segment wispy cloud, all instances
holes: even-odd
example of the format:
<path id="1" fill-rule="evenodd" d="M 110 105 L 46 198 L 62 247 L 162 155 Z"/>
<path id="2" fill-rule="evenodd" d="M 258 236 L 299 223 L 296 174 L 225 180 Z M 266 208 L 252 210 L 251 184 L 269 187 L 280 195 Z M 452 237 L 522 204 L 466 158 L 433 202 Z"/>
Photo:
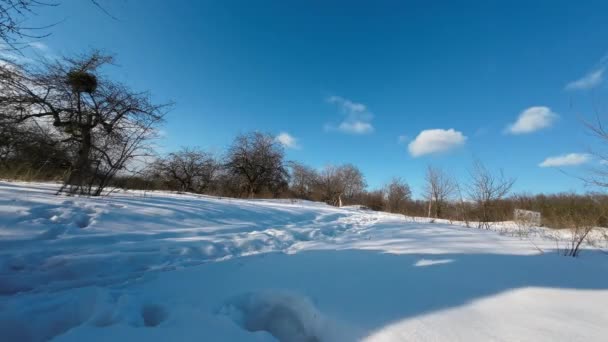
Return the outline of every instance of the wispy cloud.
<path id="1" fill-rule="evenodd" d="M 339 130 L 346 133 L 359 134 L 365 134 L 373 132 L 374 128 L 371 124 L 367 122 L 360 121 L 354 120 L 356 121 L 345 121 L 339 124 L 337 128 Z"/>
<path id="2" fill-rule="evenodd" d="M 37 42 L 32 42 L 28 43 L 29 46 L 33 48 L 41 51 L 45 51 L 49 50 L 48 46 L 45 44 L 41 42 L 35 41 Z"/>
<path id="3" fill-rule="evenodd" d="M 0 43 L 0 59 L 5 66 L 8 63 L 17 63 L 21 64 L 26 63 L 37 63 L 42 58 L 50 59 L 55 57 L 50 48 L 45 44 L 41 42 L 30 42 L 23 46 L 26 47 L 18 51 L 8 45 Z"/>
<path id="4" fill-rule="evenodd" d="M 565 87 L 566 90 L 585 90 L 594 88 L 600 85 L 603 81 L 603 77 L 606 67 L 603 65 L 593 70 L 579 79 L 568 83 Z"/>
<path id="5" fill-rule="evenodd" d="M 586 163 L 591 160 L 591 155 L 584 153 L 571 153 L 568 154 L 550 157 L 546 158 L 543 162 L 538 165 L 541 167 L 550 167 L 573 166 L 580 165 Z"/>
<path id="6" fill-rule="evenodd" d="M 549 127 L 560 117 L 548 107 L 542 106 L 535 106 L 526 109 L 522 112 L 520 114 L 517 120 L 506 128 L 506 133 L 513 134 L 525 134 L 530 133 Z"/>
<path id="7" fill-rule="evenodd" d="M 330 96 L 326 102 L 336 105 L 345 117 L 343 121 L 337 125 L 331 124 L 326 124 L 325 129 L 329 131 L 334 130 L 352 134 L 367 134 L 373 132 L 374 128 L 371 122 L 373 115 L 364 104 L 355 102 L 339 96 Z"/>
<path id="8" fill-rule="evenodd" d="M 300 147 L 296 138 L 286 132 L 282 132 L 274 139 L 286 148 L 291 149 L 299 149 Z"/>
<path id="9" fill-rule="evenodd" d="M 406 135 L 399 135 L 397 139 L 398 144 L 403 144 L 407 143 L 410 138 Z"/>
<path id="10" fill-rule="evenodd" d="M 467 137 L 462 132 L 451 129 L 430 129 L 421 131 L 418 135 L 408 146 L 409 153 L 414 157 L 418 157 L 423 155 L 439 153 L 445 152 L 461 146 L 465 144 Z"/>

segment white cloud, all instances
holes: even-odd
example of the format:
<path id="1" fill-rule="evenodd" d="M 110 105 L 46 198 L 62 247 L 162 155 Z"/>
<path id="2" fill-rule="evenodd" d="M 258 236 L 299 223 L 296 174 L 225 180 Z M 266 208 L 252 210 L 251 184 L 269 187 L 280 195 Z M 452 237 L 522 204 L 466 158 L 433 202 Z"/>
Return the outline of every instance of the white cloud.
<path id="1" fill-rule="evenodd" d="M 594 88 L 601 84 L 603 80 L 603 75 L 605 71 L 605 67 L 603 66 L 590 72 L 581 78 L 575 81 L 568 83 L 565 87 L 566 90 L 585 90 Z"/>
<path id="2" fill-rule="evenodd" d="M 466 141 L 467 137 L 460 132 L 453 129 L 430 129 L 421 131 L 413 141 L 409 143 L 408 148 L 410 153 L 413 157 L 417 157 L 428 154 L 439 153 L 447 151 L 463 145 Z"/>
<path id="3" fill-rule="evenodd" d="M 559 116 L 548 107 L 542 106 L 533 106 L 521 112 L 515 123 L 511 124 L 507 127 L 506 132 L 512 134 L 524 134 L 533 132 L 551 126 L 556 121 Z"/>
<path id="4" fill-rule="evenodd" d="M 590 154 L 580 153 L 571 153 L 568 154 L 546 158 L 543 162 L 538 165 L 541 167 L 552 167 L 569 166 L 573 166 L 583 164 L 588 162 L 591 158 Z"/>
<path id="5" fill-rule="evenodd" d="M 300 148 L 296 138 L 292 136 L 286 132 L 282 132 L 276 137 L 276 141 L 278 142 L 286 148 L 291 149 L 298 149 Z"/>
<path id="6" fill-rule="evenodd" d="M 337 130 L 345 133 L 356 134 L 365 134 L 373 132 L 374 128 L 371 122 L 373 115 L 368 109 L 366 105 L 352 101 L 348 99 L 337 96 L 330 96 L 326 101 L 337 106 L 342 114 L 345 115 L 345 119 L 341 123 L 336 126 L 332 124 L 326 124 L 325 127 L 326 131 Z"/>

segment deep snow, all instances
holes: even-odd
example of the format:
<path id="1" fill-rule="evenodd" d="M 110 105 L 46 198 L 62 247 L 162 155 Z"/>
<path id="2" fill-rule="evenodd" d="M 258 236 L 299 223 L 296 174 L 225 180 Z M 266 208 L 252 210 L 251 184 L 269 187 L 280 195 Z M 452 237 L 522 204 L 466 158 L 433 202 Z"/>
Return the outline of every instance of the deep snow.
<path id="1" fill-rule="evenodd" d="M 351 208 L 335 208 L 314 202 L 283 200 L 244 200 L 153 192 L 116 192 L 105 198 L 86 198 L 54 196 L 55 184 L 1 182 L 0 187 L 0 336 L 2 341 L 132 341 L 440 341 L 606 341 L 608 335 L 608 256 L 601 249 L 588 247 L 578 260 L 555 254 L 556 238 L 564 234 L 536 227 L 527 238 L 406 217 Z M 517 229 L 505 223 L 499 230 L 508 233 Z"/>

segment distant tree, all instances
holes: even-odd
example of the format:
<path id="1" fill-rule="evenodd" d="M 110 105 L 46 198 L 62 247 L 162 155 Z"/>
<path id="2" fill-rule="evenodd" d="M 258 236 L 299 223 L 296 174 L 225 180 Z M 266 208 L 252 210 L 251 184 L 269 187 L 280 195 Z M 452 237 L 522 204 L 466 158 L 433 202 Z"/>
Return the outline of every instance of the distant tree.
<path id="1" fill-rule="evenodd" d="M 149 153 L 147 141 L 154 137 L 158 124 L 162 121 L 167 105 L 153 104 L 147 94 L 132 91 L 124 85 L 103 77 L 101 73 L 102 67 L 111 63 L 113 58 L 94 51 L 84 55 L 46 63 L 41 66 L 12 65 L 0 65 L 0 122 L 7 124 L 17 124 L 42 122 L 54 128 L 56 140 L 68 150 L 73 150 L 69 175 L 62 189 L 71 193 L 99 195 L 112 177 L 119 172 L 126 170 L 130 162 L 139 156 Z"/>
<path id="2" fill-rule="evenodd" d="M 578 256 L 584 242 L 588 240 L 589 234 L 597 227 L 606 227 L 608 210 L 602 195 L 597 195 L 589 194 L 585 195 L 569 194 L 550 195 L 552 204 L 545 209 L 553 226 L 557 228 L 566 228 L 571 232 L 562 251 L 564 255 L 574 257 Z"/>
<path id="3" fill-rule="evenodd" d="M 399 178 L 395 177 L 386 185 L 384 191 L 386 195 L 386 204 L 388 212 L 397 213 L 404 213 L 407 201 L 411 200 L 411 191 L 409 185 Z"/>
<path id="4" fill-rule="evenodd" d="M 479 227 L 489 228 L 492 217 L 492 206 L 498 201 L 504 198 L 510 191 L 515 182 L 515 178 L 507 178 L 501 170 L 498 174 L 491 173 L 480 161 L 476 160 L 470 173 L 471 181 L 468 187 L 468 195 L 475 203 L 477 207 Z"/>
<path id="5" fill-rule="evenodd" d="M 347 199 L 352 198 L 359 193 L 363 192 L 367 185 L 363 173 L 355 166 L 351 164 L 346 164 L 339 167 L 343 185 L 343 196 Z"/>
<path id="6" fill-rule="evenodd" d="M 211 193 L 221 196 L 232 197 L 239 197 L 243 195 L 243 191 L 246 187 L 243 177 L 237 174 L 234 174 L 229 170 L 223 167 L 218 170 L 210 192 Z"/>
<path id="7" fill-rule="evenodd" d="M 358 168 L 351 164 L 346 164 L 337 167 L 335 166 L 327 166 L 319 173 L 319 183 L 318 185 L 325 201 L 330 204 L 336 206 L 342 206 L 345 199 L 351 199 L 356 195 L 364 191 L 366 186 L 366 183 L 363 175 Z"/>
<path id="8" fill-rule="evenodd" d="M 212 155 L 197 149 L 183 148 L 181 150 L 171 153 L 165 157 L 156 161 L 155 166 L 157 173 L 171 189 L 192 192 L 203 193 L 210 189 L 211 185 L 220 169 L 220 165 Z"/>
<path id="9" fill-rule="evenodd" d="M 312 199 L 315 188 L 319 181 L 318 179 L 319 177 L 316 171 L 312 168 L 297 162 L 289 162 L 290 174 L 290 186 L 291 190 L 295 197 L 305 199 Z"/>
<path id="10" fill-rule="evenodd" d="M 455 182 L 456 193 L 458 197 L 457 198 L 458 202 L 457 203 L 457 219 L 458 219 L 465 223 L 466 227 L 470 227 L 470 222 L 469 218 L 470 210 L 470 203 L 467 203 L 464 198 L 462 189 L 461 185 L 457 182 Z"/>
<path id="11" fill-rule="evenodd" d="M 604 193 L 589 193 L 585 194 L 567 193 L 560 193 L 556 194 L 546 195 L 541 194 L 537 195 L 523 194 L 510 198 L 514 203 L 516 207 L 541 212 L 542 225 L 548 228 L 562 229 L 564 232 L 569 231 L 570 235 L 559 234 L 556 240 L 558 247 L 564 255 L 575 257 L 579 254 L 584 242 L 591 244 L 608 240 L 601 238 L 599 233 L 596 237 L 591 237 L 591 232 L 597 227 L 608 227 L 608 196 Z"/>
<path id="12" fill-rule="evenodd" d="M 444 207 L 447 201 L 453 196 L 457 189 L 456 184 L 450 176 L 441 169 L 428 165 L 425 178 L 426 182 L 425 192 L 428 199 L 428 217 L 432 215 L 436 218 L 440 218 L 443 212 Z"/>
<path id="13" fill-rule="evenodd" d="M 226 164 L 227 169 L 232 175 L 240 178 L 248 197 L 253 197 L 265 190 L 275 194 L 288 187 L 288 179 L 289 175 L 284 160 L 284 151 L 282 145 L 280 145 L 272 135 L 257 132 L 237 136 L 228 150 Z"/>
<path id="14" fill-rule="evenodd" d="M 372 210 L 378 211 L 382 211 L 387 209 L 386 204 L 385 194 L 383 190 L 374 190 L 372 191 L 367 191 L 363 192 L 358 195 L 360 203 L 368 208 Z"/>
<path id="15" fill-rule="evenodd" d="M 319 174 L 318 191 L 320 194 L 322 200 L 331 205 L 338 206 L 342 206 L 341 200 L 342 192 L 341 181 L 339 172 L 338 168 L 332 165 L 327 165 L 321 170 Z"/>

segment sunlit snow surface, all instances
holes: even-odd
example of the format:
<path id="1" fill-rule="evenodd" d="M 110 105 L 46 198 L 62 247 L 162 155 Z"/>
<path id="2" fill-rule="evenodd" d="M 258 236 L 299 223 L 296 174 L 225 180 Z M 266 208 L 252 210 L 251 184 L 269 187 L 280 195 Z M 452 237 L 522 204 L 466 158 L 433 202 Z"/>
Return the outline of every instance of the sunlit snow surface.
<path id="1" fill-rule="evenodd" d="M 600 231 L 593 247 L 588 246 L 579 259 L 561 257 L 555 251 L 564 233 L 534 227 L 528 237 L 517 237 L 517 228 L 505 223 L 490 231 L 352 208 L 336 208 L 313 202 L 285 200 L 245 200 L 154 192 L 115 192 L 104 198 L 55 197 L 56 184 L 0 183 L 0 341 L 216 341 L 320 341 L 606 341 L 608 337 L 608 257 L 603 250 Z"/>

